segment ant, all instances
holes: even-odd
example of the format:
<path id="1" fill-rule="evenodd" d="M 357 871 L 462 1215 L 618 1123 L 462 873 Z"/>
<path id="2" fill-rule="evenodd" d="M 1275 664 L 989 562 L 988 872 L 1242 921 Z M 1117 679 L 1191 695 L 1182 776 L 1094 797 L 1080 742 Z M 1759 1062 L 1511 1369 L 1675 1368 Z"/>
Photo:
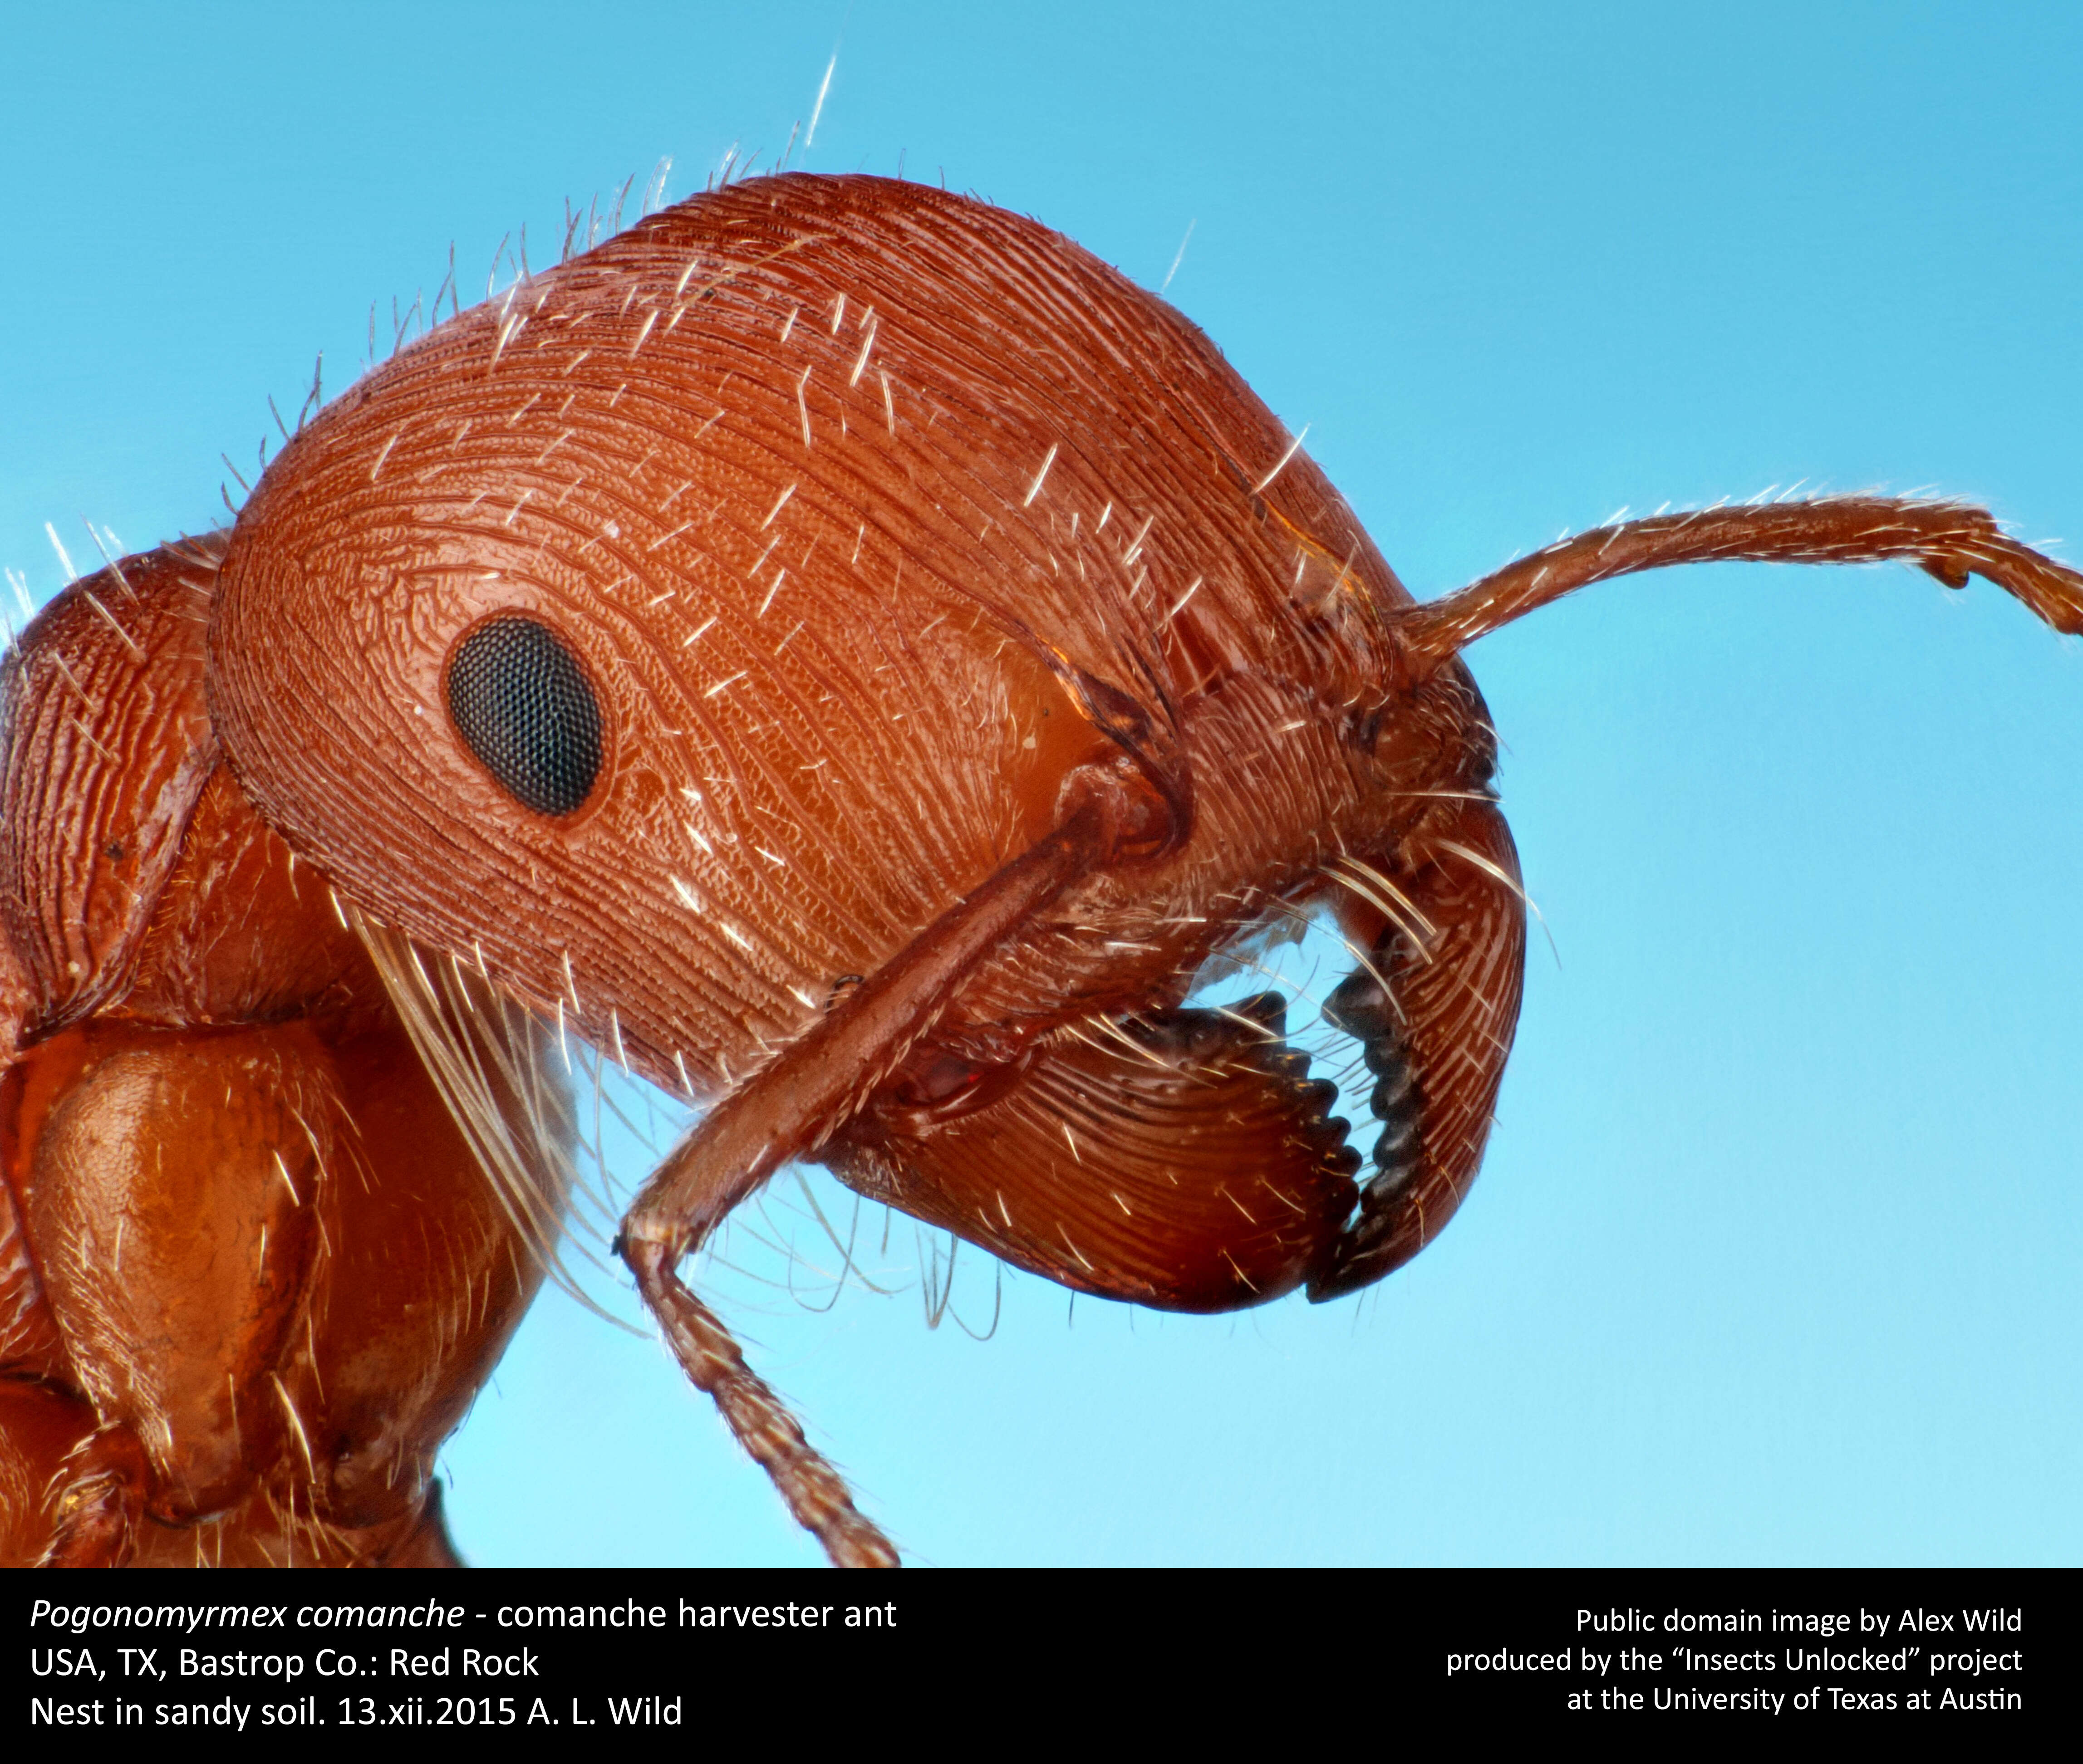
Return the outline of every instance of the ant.
<path id="1" fill-rule="evenodd" d="M 225 536 L 115 563 L 47 610 L 11 660 L 0 984 L 5 1173 L 0 1286 L 18 1320 L 0 1398 L 8 1547 L 67 1563 L 154 1559 L 212 1529 L 216 1559 L 446 1560 L 430 1461 L 532 1296 L 569 1189 L 570 1108 L 556 1074 L 573 1039 L 707 1108 L 639 1192 L 614 1242 L 675 1357 L 835 1563 L 894 1564 L 898 1555 L 679 1269 L 730 1213 L 793 1159 L 1075 1291 L 1188 1312 L 1344 1297 L 1382 1279 L 1439 1235 L 1477 1174 L 1520 1005 L 1527 920 L 1515 849 L 1495 797 L 1496 733 L 1460 652 L 1525 614 L 1599 580 L 1688 561 L 1910 562 L 1952 588 L 1983 575 L 2064 633 L 2083 632 L 2083 580 L 1965 504 L 1861 495 L 1659 514 L 1561 539 L 1441 600 L 1415 602 L 1312 460 L 1187 320 L 1057 234 L 1005 212 L 915 184 L 792 174 L 746 181 L 684 202 L 429 331 L 298 429 Z M 1372 1143 L 1361 1149 L 1271 992 L 1215 1009 L 1190 1001 L 1224 954 L 1328 906 L 1353 956 L 1323 1013 L 1360 1051 Z"/>

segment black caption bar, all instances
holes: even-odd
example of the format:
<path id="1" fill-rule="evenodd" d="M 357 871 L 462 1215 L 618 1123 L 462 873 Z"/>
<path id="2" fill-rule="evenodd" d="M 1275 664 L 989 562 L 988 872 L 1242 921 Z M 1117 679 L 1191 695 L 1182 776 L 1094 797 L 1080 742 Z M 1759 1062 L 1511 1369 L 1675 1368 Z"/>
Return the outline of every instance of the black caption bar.
<path id="1" fill-rule="evenodd" d="M 1046 1682 L 1067 1707 L 1141 1661 L 1168 1678 L 1168 1722 L 1187 1719 L 1199 1683 L 1211 1724 L 1234 1692 L 1303 1668 L 1393 1699 L 1400 1715 L 1431 1711 L 1485 1728 L 1838 1723 L 1874 1715 L 1945 1725 L 2043 1718 L 2077 1667 L 2072 1571 L 1475 1571 L 843 1576 L 775 1571 L 504 1572 L 467 1575 L 8 1576 L 11 1651 L 27 1669 L 2 1727 L 28 1738 L 73 1728 L 206 1728 L 223 1741 L 309 1728 L 658 1728 L 687 1725 L 742 1682 L 815 1682 L 823 1696 L 851 1677 L 884 1694 L 925 1670 Z"/>

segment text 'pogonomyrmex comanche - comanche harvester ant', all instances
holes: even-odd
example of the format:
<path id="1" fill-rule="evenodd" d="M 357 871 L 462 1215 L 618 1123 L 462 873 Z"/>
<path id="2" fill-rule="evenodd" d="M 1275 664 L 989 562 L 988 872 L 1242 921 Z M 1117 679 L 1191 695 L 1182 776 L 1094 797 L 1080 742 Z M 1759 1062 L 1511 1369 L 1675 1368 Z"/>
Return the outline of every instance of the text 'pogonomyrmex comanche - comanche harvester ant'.
<path id="1" fill-rule="evenodd" d="M 699 196 L 437 327 L 319 413 L 264 475 L 230 534 L 127 559 L 73 587 L 32 627 L 10 662 L 3 842 L 6 1218 L 0 1220 L 0 1500 L 13 1558 L 434 1562 L 448 1558 L 430 1464 L 533 1293 L 566 1195 L 569 1136 L 555 1049 L 573 1036 L 708 1108 L 640 1194 L 616 1242 L 675 1354 L 837 1562 L 897 1559 L 677 1269 L 725 1216 L 792 1158 L 1076 1290 L 1189 1311 L 1347 1293 L 1383 1277 L 1437 1234 L 1477 1171 L 1518 1011 L 1525 929 L 1515 855 L 1492 787 L 1495 736 L 1459 651 L 1523 613 L 1600 578 L 1687 560 L 1911 561 L 1952 586 L 1981 573 L 2063 631 L 2083 631 L 2083 580 L 1961 504 L 1860 496 L 1660 515 L 1562 540 L 1444 599 L 1415 605 L 1308 457 L 1187 321 L 1057 234 L 978 203 L 895 180 L 787 175 Z M 1223 1011 L 1187 1004 L 1210 961 L 1282 917 L 1332 903 L 1355 960 L 1325 1013 L 1363 1048 L 1380 1138 L 1365 1167 L 1269 994 Z"/>

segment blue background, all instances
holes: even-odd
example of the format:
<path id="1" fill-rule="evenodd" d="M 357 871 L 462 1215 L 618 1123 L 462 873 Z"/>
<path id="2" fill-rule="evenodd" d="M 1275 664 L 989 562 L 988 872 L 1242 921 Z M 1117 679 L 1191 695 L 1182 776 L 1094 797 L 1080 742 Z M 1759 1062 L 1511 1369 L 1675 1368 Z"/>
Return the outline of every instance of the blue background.
<path id="1" fill-rule="evenodd" d="M 1432 595 L 1615 509 L 1745 497 L 1777 483 L 1937 489 L 1985 500 L 2029 540 L 2083 533 L 2083 16 L 2071 10 L 1891 6 L 1325 7 L 1277 15 L 1260 6 L 539 6 L 0 7 L 0 558 L 44 597 L 63 580 L 43 523 L 85 562 L 87 517 L 136 547 L 220 519 L 221 449 L 248 475 L 273 396 L 293 411 L 321 348 L 336 390 L 367 355 L 368 312 L 440 282 L 451 240 L 468 290 L 524 220 L 536 267 L 552 257 L 564 210 L 673 154 L 672 194 L 697 189 L 735 141 L 770 164 L 838 61 L 805 167 L 928 177 L 1040 217 L 1155 288 L 1194 229 L 1168 289 L 1325 466 L 1414 591 Z M 1957 597 L 1899 568 L 1830 572 L 1721 566 L 1606 585 L 1481 644 L 1471 656 L 1506 743 L 1506 804 L 1561 959 L 1536 935 L 1524 1018 L 1484 1178 L 1445 1238 L 1366 1301 L 1197 1320 L 1128 1312 L 1008 1276 L 993 1340 L 923 1323 L 912 1230 L 863 1214 L 861 1262 L 899 1296 L 830 1289 L 835 1260 L 785 1183 L 703 1277 L 878 1517 L 920 1562 L 2045 1562 L 2083 1554 L 2077 1400 L 2083 1039 L 2083 653 L 1982 583 Z M 802 1562 L 816 1553 L 657 1348 L 553 1298 L 542 1304 L 447 1457 L 458 1537 L 479 1562 Z M 955 1307 L 981 1327 L 997 1283 L 975 1251 L 957 1264 Z M 1306 948 L 1291 963 L 1320 995 L 1337 970 Z"/>

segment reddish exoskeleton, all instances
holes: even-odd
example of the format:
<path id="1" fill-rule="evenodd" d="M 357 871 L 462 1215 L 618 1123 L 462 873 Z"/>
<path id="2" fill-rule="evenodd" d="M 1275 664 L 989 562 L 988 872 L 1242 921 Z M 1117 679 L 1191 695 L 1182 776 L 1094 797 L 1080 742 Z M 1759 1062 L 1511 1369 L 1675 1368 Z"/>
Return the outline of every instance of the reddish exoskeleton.
<path id="1" fill-rule="evenodd" d="M 1525 926 L 1513 846 L 1492 791 L 1495 739 L 1459 650 L 1518 614 L 1599 578 L 1689 559 L 1910 560 L 1953 585 L 1983 573 L 2064 631 L 2083 631 L 2083 580 L 1959 505 L 1852 497 L 1669 516 L 1580 535 L 1435 603 L 1415 605 L 1324 477 L 1200 334 L 1168 306 L 1037 224 L 921 186 L 788 175 L 699 196 L 432 332 L 318 416 L 261 479 L 222 557 L 160 555 L 71 591 L 14 664 L 4 902 L 14 953 L 4 1268 L 36 1353 L 7 1361 L 6 1448 L 56 1491 L 44 1505 L 8 1492 L 16 1535 L 70 1560 L 141 1551 L 139 1514 L 270 1548 L 293 1513 L 344 1559 L 425 1559 L 439 1541 L 424 1466 L 526 1302 L 558 1159 L 521 1156 L 495 1184 L 473 1167 L 544 1112 L 526 1081 L 541 1036 L 569 1033 L 711 1106 L 639 1196 L 619 1243 L 677 1355 L 837 1561 L 896 1559 L 677 1268 L 725 1215 L 791 1158 L 822 1160 L 852 1187 L 1081 1291 L 1187 1310 L 1344 1294 L 1385 1275 L 1437 1234 L 1476 1174 L 1519 1008 Z M 1365 1167 L 1269 994 L 1220 1012 L 1188 1001 L 1225 947 L 1330 903 L 1357 957 L 1325 1014 L 1362 1044 L 1381 1134 Z M 110 1239 L 123 1224 L 170 1268 L 199 1213 L 246 1235 L 223 1289 L 111 1309 Z M 337 1396 L 366 1363 L 326 1333 L 350 1296 L 402 1343 L 372 1380 L 402 1393 L 382 1429 Z M 430 1232 L 471 1243 L 437 1294 L 344 1271 Z M 496 995 L 532 1015 L 490 1036 L 498 1072 L 460 1137 L 440 1117 Z M 137 1044 L 233 1085 L 154 1077 L 150 1100 L 74 1131 Z M 375 1514 L 345 1472 L 382 1450 L 404 1495 Z M 476 1334 L 404 1330 L 408 1302 L 478 1319 Z M 178 1424 L 135 1393 L 177 1383 L 209 1395 Z M 413 1123 L 390 1141 L 361 1125 L 371 1088 Z M 208 952 L 240 939 L 237 987 Z M 226 1143 L 151 1165 L 144 1149 Z"/>

